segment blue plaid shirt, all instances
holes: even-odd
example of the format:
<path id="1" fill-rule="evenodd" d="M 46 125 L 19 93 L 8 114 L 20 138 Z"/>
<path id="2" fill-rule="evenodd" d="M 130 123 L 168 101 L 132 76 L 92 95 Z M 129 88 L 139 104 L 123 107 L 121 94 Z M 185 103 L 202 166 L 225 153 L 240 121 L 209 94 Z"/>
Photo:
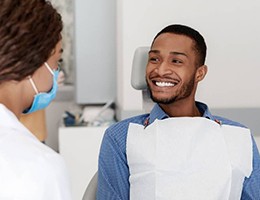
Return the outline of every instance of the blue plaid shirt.
<path id="1" fill-rule="evenodd" d="M 100 151 L 99 159 L 98 176 L 98 181 L 97 200 L 129 200 L 129 191 L 130 187 L 129 180 L 129 168 L 127 163 L 126 148 L 126 142 L 129 123 L 135 123 L 144 125 L 153 123 L 155 119 L 164 119 L 170 117 L 158 106 L 160 105 L 156 104 L 150 113 L 130 118 L 117 123 L 113 125 L 107 129 L 103 139 Z M 241 199 L 244 200 L 260 200 L 260 158 L 258 150 L 255 142 L 252 136 L 253 146 L 253 171 L 249 178 L 245 178 Z M 224 124 L 236 126 L 245 127 L 243 125 L 233 121 L 220 117 L 212 115 L 206 105 L 197 101 L 196 104 L 201 113 L 203 113 L 203 117 L 216 121 L 220 121 Z"/>

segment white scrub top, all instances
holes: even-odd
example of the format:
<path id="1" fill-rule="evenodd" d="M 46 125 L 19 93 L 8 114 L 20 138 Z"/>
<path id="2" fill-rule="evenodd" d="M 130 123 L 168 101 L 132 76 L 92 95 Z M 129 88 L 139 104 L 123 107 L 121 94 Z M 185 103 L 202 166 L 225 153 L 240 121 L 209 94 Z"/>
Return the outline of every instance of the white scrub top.
<path id="1" fill-rule="evenodd" d="M 71 194 L 69 180 L 64 161 L 60 155 L 42 143 L 27 129 L 21 124 L 15 115 L 2 104 L 0 104 L 0 199 L 3 200 L 71 200 Z"/>

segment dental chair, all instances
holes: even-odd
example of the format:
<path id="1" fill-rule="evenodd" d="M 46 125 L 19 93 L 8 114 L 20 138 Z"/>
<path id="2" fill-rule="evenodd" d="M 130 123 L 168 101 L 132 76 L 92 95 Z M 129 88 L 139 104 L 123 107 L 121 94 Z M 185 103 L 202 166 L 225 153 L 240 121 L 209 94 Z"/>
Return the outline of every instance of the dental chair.
<path id="1" fill-rule="evenodd" d="M 96 172 L 90 181 L 87 187 L 83 196 L 82 200 L 96 200 L 97 185 L 98 177 L 98 172 Z"/>
<path id="2" fill-rule="evenodd" d="M 144 113 L 149 112 L 154 105 L 154 103 L 151 99 L 148 91 L 145 77 L 146 75 L 146 67 L 148 60 L 148 55 L 150 48 L 151 47 L 140 47 L 135 50 L 132 66 L 131 81 L 131 83 L 132 87 L 137 90 L 141 90 L 142 92 L 143 105 L 142 105 Z"/>
<path id="3" fill-rule="evenodd" d="M 145 77 L 146 65 L 147 65 L 148 57 L 149 47 L 140 47 L 135 50 L 135 51 L 133 59 L 131 77 L 131 84 L 134 89 L 138 90 L 142 90 L 143 102 L 143 109 L 145 112 L 149 112 L 152 107 L 154 103 L 151 100 L 148 92 L 147 89 Z M 96 198 L 97 186 L 98 176 L 98 172 L 96 172 L 90 181 L 86 189 L 83 197 L 82 200 L 95 200 Z"/>

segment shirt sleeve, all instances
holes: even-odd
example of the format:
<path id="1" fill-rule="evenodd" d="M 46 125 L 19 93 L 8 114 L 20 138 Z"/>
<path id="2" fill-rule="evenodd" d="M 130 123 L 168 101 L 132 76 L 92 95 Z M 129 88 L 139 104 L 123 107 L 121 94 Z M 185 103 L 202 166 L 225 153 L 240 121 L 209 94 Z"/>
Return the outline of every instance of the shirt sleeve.
<path id="1" fill-rule="evenodd" d="M 256 200 L 260 199 L 260 158 L 257 146 L 255 141 L 253 137 L 252 136 L 253 150 L 253 170 L 249 178 L 246 178 L 244 182 L 243 189 L 242 193 L 241 200 Z"/>
<path id="2" fill-rule="evenodd" d="M 127 163 L 125 150 L 125 146 L 126 136 L 123 134 L 121 134 L 121 131 L 116 129 L 108 129 L 105 134 L 102 142 L 99 157 L 98 177 L 97 200 L 129 200 L 129 169 Z M 117 132 L 118 137 L 113 137 L 113 132 Z"/>

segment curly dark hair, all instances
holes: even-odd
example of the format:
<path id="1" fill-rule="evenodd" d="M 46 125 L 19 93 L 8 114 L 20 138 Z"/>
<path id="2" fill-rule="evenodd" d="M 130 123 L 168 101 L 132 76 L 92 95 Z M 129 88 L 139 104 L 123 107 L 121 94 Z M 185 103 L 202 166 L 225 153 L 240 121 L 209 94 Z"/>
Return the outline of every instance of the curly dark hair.
<path id="1" fill-rule="evenodd" d="M 170 25 L 162 29 L 155 37 L 152 43 L 152 46 L 156 38 L 160 35 L 164 33 L 170 33 L 187 36 L 187 37 L 191 38 L 194 42 L 194 48 L 198 56 L 197 61 L 196 63 L 197 67 L 204 65 L 206 57 L 207 47 L 205 41 L 203 37 L 199 32 L 192 28 L 184 25 L 176 24 L 172 24 L 174 25 Z"/>
<path id="2" fill-rule="evenodd" d="M 0 3 L 0 84 L 7 81 L 12 80 L 21 81 L 26 77 L 33 74 L 51 55 L 53 50 L 58 42 L 61 40 L 62 22 L 60 14 L 53 7 L 49 1 L 43 0 L 1 0 Z"/>

